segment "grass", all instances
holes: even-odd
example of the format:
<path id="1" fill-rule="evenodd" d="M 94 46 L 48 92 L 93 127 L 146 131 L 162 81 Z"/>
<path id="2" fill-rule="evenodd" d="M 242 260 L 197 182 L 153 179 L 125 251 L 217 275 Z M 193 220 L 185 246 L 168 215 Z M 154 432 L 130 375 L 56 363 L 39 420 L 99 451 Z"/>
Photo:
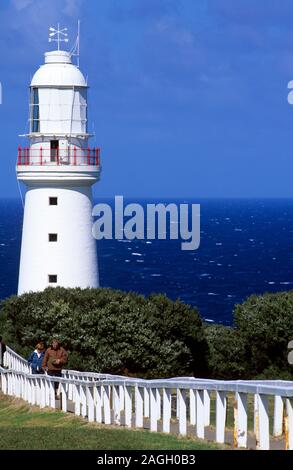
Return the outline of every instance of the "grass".
<path id="1" fill-rule="evenodd" d="M 58 410 L 40 409 L 36 407 L 31 407 L 21 400 L 9 398 L 0 394 L 0 450 L 130 450 L 218 450 L 223 447 L 211 443 L 207 443 L 191 438 L 180 438 L 170 435 L 140 430 L 128 430 L 121 428 L 88 423 L 83 419 L 68 413 L 66 414 Z"/>

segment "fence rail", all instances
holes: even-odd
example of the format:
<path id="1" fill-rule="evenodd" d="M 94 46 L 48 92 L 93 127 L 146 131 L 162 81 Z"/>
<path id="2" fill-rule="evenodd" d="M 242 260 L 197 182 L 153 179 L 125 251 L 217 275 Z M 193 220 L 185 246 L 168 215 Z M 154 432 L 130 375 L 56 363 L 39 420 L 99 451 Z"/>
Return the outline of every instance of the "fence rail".
<path id="1" fill-rule="evenodd" d="M 66 413 L 70 408 L 76 415 L 85 417 L 91 422 L 120 425 L 128 427 L 143 428 L 147 422 L 150 430 L 155 433 L 159 429 L 166 433 L 171 433 L 171 427 L 177 426 L 179 435 L 186 436 L 190 431 L 203 440 L 206 436 L 206 428 L 211 424 L 211 397 L 215 408 L 215 442 L 224 444 L 227 431 L 227 401 L 233 399 L 234 446 L 240 448 L 248 448 L 248 427 L 249 403 L 253 402 L 254 436 L 257 449 L 266 450 L 270 448 L 270 421 L 269 402 L 273 400 L 273 436 L 280 436 L 285 433 L 285 448 L 293 451 L 293 382 L 287 381 L 224 381 L 186 377 L 179 377 L 167 379 L 149 380 L 104 374 L 64 370 L 61 378 L 31 374 L 26 361 L 8 346 L 4 358 L 4 366 L 9 368 L 0 368 L 1 376 L 1 388 L 3 393 L 23 399 L 35 406 L 56 408 L 54 382 L 59 381 L 61 408 Z"/>

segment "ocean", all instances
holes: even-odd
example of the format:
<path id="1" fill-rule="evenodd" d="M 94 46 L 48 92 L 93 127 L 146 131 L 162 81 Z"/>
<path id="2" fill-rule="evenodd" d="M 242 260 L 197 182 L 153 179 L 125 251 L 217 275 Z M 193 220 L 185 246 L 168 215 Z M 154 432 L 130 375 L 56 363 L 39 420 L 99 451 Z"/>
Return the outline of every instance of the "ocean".
<path id="1" fill-rule="evenodd" d="M 195 251 L 182 251 L 180 240 L 102 240 L 97 243 L 98 249 L 100 280 L 101 286 L 134 291 L 146 295 L 156 292 L 162 292 L 172 299 L 179 299 L 186 303 L 197 307 L 201 315 L 206 321 L 227 324 L 232 324 L 234 305 L 243 301 L 252 294 L 290 290 L 293 283 L 293 200 L 280 199 L 276 200 L 228 200 L 202 200 L 174 200 L 175 203 L 199 203 L 201 207 L 201 241 L 199 249 Z M 0 298 L 3 299 L 16 293 L 20 250 L 22 222 L 22 207 L 20 201 L 1 199 L 0 204 Z M 160 202 L 151 200 L 135 200 L 144 206 L 147 202 Z M 131 201 L 125 199 L 125 204 Z"/>

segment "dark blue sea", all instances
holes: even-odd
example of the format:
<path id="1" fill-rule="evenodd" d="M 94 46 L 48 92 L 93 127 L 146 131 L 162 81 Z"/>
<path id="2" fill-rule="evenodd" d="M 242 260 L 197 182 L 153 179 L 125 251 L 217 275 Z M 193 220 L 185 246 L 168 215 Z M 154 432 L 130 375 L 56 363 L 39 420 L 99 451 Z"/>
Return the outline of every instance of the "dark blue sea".
<path id="1" fill-rule="evenodd" d="M 173 201 L 179 203 L 201 203 L 201 244 L 197 251 L 182 251 L 180 241 L 172 240 L 137 240 L 129 241 L 103 240 L 98 242 L 100 281 L 102 286 L 134 291 L 147 295 L 153 292 L 163 292 L 173 299 L 179 299 L 198 308 L 202 317 L 208 321 L 226 324 L 232 323 L 234 305 L 242 301 L 252 294 L 290 290 L 293 284 L 293 200 L 265 200 L 217 200 Z M 16 294 L 22 223 L 22 207 L 20 201 L 10 200 L 0 200 L 0 299 Z M 152 201 L 135 201 L 144 204 Z"/>

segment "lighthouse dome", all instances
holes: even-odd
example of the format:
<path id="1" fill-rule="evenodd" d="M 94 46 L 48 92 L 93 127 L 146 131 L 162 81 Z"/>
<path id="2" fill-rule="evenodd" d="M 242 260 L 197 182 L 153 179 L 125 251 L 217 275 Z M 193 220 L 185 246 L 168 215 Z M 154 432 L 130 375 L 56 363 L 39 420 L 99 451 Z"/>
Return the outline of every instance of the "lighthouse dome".
<path id="1" fill-rule="evenodd" d="M 82 73 L 76 66 L 72 64 L 70 52 L 64 51 L 53 51 L 45 53 L 45 63 L 40 67 L 32 78 L 31 87 L 55 87 L 87 87 L 86 81 Z"/>
<path id="2" fill-rule="evenodd" d="M 38 69 L 33 78 L 31 84 L 30 113 L 30 133 L 51 135 L 62 134 L 70 135 L 75 134 L 87 134 L 87 84 L 85 79 L 79 68 L 71 62 L 71 52 L 57 50 L 45 53 L 45 64 Z"/>

